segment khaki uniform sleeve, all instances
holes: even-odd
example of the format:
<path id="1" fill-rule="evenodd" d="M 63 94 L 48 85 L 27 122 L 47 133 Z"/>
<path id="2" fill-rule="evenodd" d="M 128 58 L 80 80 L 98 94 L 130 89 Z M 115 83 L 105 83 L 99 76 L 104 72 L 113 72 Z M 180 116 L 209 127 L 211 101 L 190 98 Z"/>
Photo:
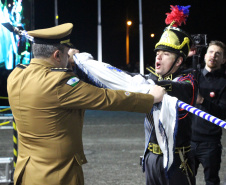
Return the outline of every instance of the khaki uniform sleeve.
<path id="1" fill-rule="evenodd" d="M 99 110 L 122 111 L 127 111 L 134 112 L 147 113 L 151 111 L 153 104 L 154 99 L 152 95 L 148 94 L 136 93 L 129 92 L 121 90 L 115 90 L 99 88 L 86 83 L 80 80 L 74 76 L 75 82 L 73 85 L 70 80 L 73 77 L 71 73 L 62 73 L 59 78 L 59 83 L 57 89 L 57 95 L 60 102 L 61 106 L 71 109 L 88 109 Z"/>

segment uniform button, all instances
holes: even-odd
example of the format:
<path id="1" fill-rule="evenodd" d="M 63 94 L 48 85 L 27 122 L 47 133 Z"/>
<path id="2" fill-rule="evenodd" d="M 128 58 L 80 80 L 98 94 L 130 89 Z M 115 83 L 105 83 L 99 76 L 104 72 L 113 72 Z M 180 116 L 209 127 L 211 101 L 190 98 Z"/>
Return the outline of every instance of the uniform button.
<path id="1" fill-rule="evenodd" d="M 215 93 L 214 92 L 210 92 L 210 96 L 211 98 L 215 97 Z"/>

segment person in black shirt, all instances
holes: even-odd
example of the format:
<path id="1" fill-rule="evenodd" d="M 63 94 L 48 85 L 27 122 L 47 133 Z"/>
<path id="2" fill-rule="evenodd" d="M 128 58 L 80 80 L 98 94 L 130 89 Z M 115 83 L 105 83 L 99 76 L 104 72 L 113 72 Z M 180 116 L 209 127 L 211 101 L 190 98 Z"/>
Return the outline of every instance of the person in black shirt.
<path id="1" fill-rule="evenodd" d="M 209 45 L 206 53 L 204 58 L 205 60 L 205 67 L 201 71 L 199 75 L 199 91 L 196 102 L 196 107 L 220 119 L 225 120 L 226 118 L 226 79 L 225 70 L 221 67 L 225 62 L 226 55 L 226 51 L 225 44 L 219 41 L 211 41 Z M 222 128 L 203 119 L 193 114 L 192 133 L 192 143 L 191 141 L 192 152 L 195 158 L 195 173 L 196 175 L 200 162 L 204 168 L 204 173 L 206 185 L 216 185 L 220 184 L 219 172 L 220 168 L 222 148 L 221 141 L 222 132 Z"/>

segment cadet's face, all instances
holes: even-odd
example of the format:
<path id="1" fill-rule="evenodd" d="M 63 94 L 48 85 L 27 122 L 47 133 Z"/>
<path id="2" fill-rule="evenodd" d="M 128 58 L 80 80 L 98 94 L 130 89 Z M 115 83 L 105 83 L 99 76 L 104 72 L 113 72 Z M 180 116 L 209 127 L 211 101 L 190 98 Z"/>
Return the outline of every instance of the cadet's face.
<path id="1" fill-rule="evenodd" d="M 161 75 L 161 76 L 166 74 L 170 69 L 176 58 L 176 54 L 166 51 L 160 50 L 159 49 L 156 53 L 155 64 L 155 69 L 157 74 Z"/>
<path id="2" fill-rule="evenodd" d="M 68 64 L 69 55 L 68 54 L 69 49 L 70 48 L 66 47 L 64 48 L 64 52 L 61 52 L 60 50 L 60 63 L 61 67 L 60 65 L 61 68 L 66 68 Z"/>
<path id="3" fill-rule="evenodd" d="M 212 46 L 209 46 L 205 55 L 205 56 L 206 69 L 210 72 L 211 71 L 215 71 L 213 70 L 219 69 L 221 68 L 221 64 L 223 64 L 225 62 L 223 56 L 223 49 L 221 47 L 214 45 L 210 45 Z"/>

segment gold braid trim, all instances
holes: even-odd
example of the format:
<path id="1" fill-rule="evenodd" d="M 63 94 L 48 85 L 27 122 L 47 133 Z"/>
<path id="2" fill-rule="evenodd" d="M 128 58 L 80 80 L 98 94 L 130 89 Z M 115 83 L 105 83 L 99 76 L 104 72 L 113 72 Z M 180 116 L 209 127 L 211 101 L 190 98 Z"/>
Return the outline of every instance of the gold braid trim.
<path id="1" fill-rule="evenodd" d="M 156 73 L 155 74 L 155 69 L 152 67 L 150 66 L 145 69 L 147 70 L 153 74 L 158 77 L 158 81 L 163 80 L 173 80 L 173 78 L 172 74 L 170 74 L 163 78 L 162 76 Z"/>
<path id="2" fill-rule="evenodd" d="M 147 70 L 159 78 L 160 77 L 159 74 L 155 73 L 155 69 L 152 67 L 150 66 L 145 69 Z"/>
<path id="3" fill-rule="evenodd" d="M 59 43 L 62 44 L 63 44 L 71 42 L 70 41 L 70 39 L 66 39 L 68 40 L 64 40 Z"/>
<path id="4" fill-rule="evenodd" d="M 163 45 L 171 47 L 178 50 L 182 49 L 185 45 L 186 43 L 188 46 L 189 51 L 190 49 L 189 43 L 190 41 L 188 37 L 185 37 L 184 40 L 181 45 L 177 46 L 166 42 L 160 42 L 156 44 L 155 48 L 160 45 Z"/>
<path id="5" fill-rule="evenodd" d="M 164 76 L 164 80 L 173 80 L 173 77 L 171 73 L 169 76 L 168 74 L 165 78 Z"/>

